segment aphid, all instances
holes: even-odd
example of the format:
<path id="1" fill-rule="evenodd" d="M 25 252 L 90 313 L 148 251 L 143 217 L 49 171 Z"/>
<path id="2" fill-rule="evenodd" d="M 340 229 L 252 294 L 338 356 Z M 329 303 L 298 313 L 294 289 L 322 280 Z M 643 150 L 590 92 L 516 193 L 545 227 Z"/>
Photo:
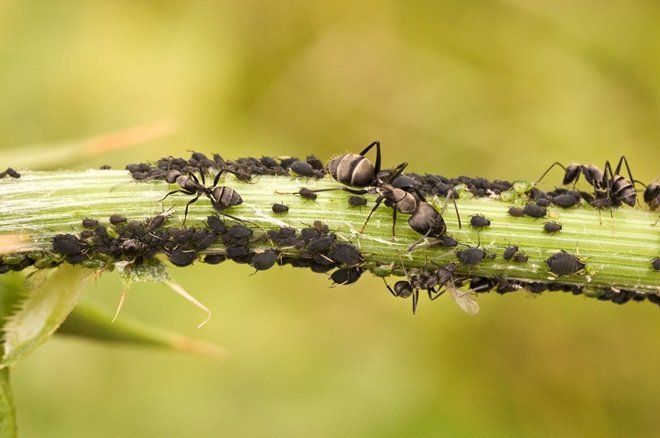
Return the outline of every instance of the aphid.
<path id="1" fill-rule="evenodd" d="M 167 219 L 167 215 L 165 214 L 161 214 L 156 216 L 155 216 L 147 220 L 147 231 L 152 232 L 156 230 L 162 226 L 165 222 Z"/>
<path id="2" fill-rule="evenodd" d="M 562 230 L 562 225 L 556 222 L 552 221 L 548 222 L 545 222 L 543 227 L 545 232 L 552 233 L 556 233 Z"/>
<path id="3" fill-rule="evenodd" d="M 529 203 L 524 206 L 523 211 L 525 215 L 536 218 L 541 218 L 545 216 L 547 212 L 545 208 L 533 203 Z"/>
<path id="4" fill-rule="evenodd" d="M 652 260 L 651 264 L 652 266 L 655 271 L 659 271 L 660 269 L 660 257 L 656 257 Z"/>
<path id="5" fill-rule="evenodd" d="M 345 265 L 353 266 L 359 264 L 361 260 L 361 257 L 358 249 L 354 246 L 347 243 L 339 243 L 334 245 L 328 254 L 329 257 L 336 262 Z"/>
<path id="6" fill-rule="evenodd" d="M 290 166 L 291 170 L 300 176 L 308 177 L 312 177 L 314 174 L 314 169 L 311 164 L 307 163 L 308 162 L 298 160 L 293 162 Z"/>
<path id="7" fill-rule="evenodd" d="M 347 285 L 356 282 L 360 277 L 362 275 L 363 269 L 359 267 L 352 267 L 348 268 L 343 268 L 335 270 L 331 275 L 330 278 L 335 284 Z"/>
<path id="8" fill-rule="evenodd" d="M 333 178 L 339 182 L 348 185 L 358 187 L 365 187 L 374 185 L 377 176 L 380 171 L 381 159 L 380 141 L 374 141 L 358 154 L 350 153 L 341 155 L 332 160 L 328 165 L 329 171 Z M 370 162 L 365 156 L 375 145 L 376 149 L 376 158 L 375 165 Z"/>
<path id="9" fill-rule="evenodd" d="M 210 187 L 205 186 L 205 181 L 204 172 L 200 173 L 202 180 L 201 184 L 196 176 L 190 172 L 188 175 L 179 175 L 174 181 L 179 185 L 180 189 L 169 192 L 163 199 L 173 194 L 181 192 L 185 194 L 194 196 L 186 205 L 184 215 L 184 224 L 187 217 L 188 210 L 191 204 L 195 203 L 203 195 L 207 196 L 215 210 L 221 212 L 230 207 L 242 204 L 243 200 L 238 192 L 230 187 L 217 185 L 223 172 L 221 169 L 215 176 L 213 183 Z M 236 219 L 232 216 L 222 213 L 227 216 Z"/>
<path id="10" fill-rule="evenodd" d="M 519 248 L 515 245 L 511 245 L 513 246 L 509 246 L 504 250 L 503 254 L 503 258 L 508 261 L 512 259 L 517 252 Z"/>
<path id="11" fill-rule="evenodd" d="M 513 257 L 513 261 L 517 263 L 526 263 L 529 259 L 530 258 L 526 255 L 522 253 L 516 253 Z"/>
<path id="12" fill-rule="evenodd" d="M 214 265 L 222 262 L 226 260 L 226 256 L 219 254 L 209 254 L 205 256 L 204 261 L 205 263 Z"/>
<path id="13" fill-rule="evenodd" d="M 491 222 L 489 219 L 482 215 L 472 215 L 470 221 L 470 225 L 473 227 L 477 228 L 481 228 L 490 226 Z"/>
<path id="14" fill-rule="evenodd" d="M 586 264 L 579 260 L 576 256 L 569 254 L 564 251 L 561 251 L 554 254 L 546 260 L 546 262 L 552 272 L 558 276 L 562 276 L 574 274 L 582 270 L 586 267 Z"/>
<path id="15" fill-rule="evenodd" d="M 566 193 L 560 194 L 553 196 L 552 201 L 553 204 L 558 206 L 562 208 L 569 208 L 574 206 L 580 202 L 581 197 L 579 193 L 577 197 L 574 192 L 568 192 Z"/>
<path id="16" fill-rule="evenodd" d="M 21 177 L 20 173 L 14 169 L 9 167 L 4 171 L 0 172 L 0 179 L 3 178 L 8 175 L 12 178 L 13 178 L 17 179 Z"/>
<path id="17" fill-rule="evenodd" d="M 240 259 L 249 255 L 250 251 L 247 247 L 243 246 L 231 246 L 226 248 L 226 254 L 227 258 L 229 258 L 233 260 Z"/>
<path id="18" fill-rule="evenodd" d="M 183 245 L 174 249 L 168 256 L 168 258 L 172 264 L 179 267 L 183 267 L 192 264 L 197 257 L 197 255 L 194 249 L 191 245 Z"/>
<path id="19" fill-rule="evenodd" d="M 313 169 L 318 170 L 323 170 L 324 166 L 321 160 L 312 155 L 308 156 L 307 155 L 306 162 L 309 163 L 312 167 Z"/>
<path id="20" fill-rule="evenodd" d="M 329 235 L 321 237 L 311 240 L 307 246 L 307 250 L 316 253 L 323 253 L 327 251 L 334 243 L 337 237 L 333 234 L 329 234 Z"/>
<path id="21" fill-rule="evenodd" d="M 511 206 L 513 207 L 509 207 L 508 212 L 509 215 L 516 217 L 520 217 L 524 216 L 525 213 L 523 208 L 519 207 Z"/>
<path id="22" fill-rule="evenodd" d="M 304 198 L 305 199 L 312 200 L 316 200 L 318 196 L 313 190 L 304 187 L 299 190 L 297 194 Z"/>
<path id="23" fill-rule="evenodd" d="M 110 216 L 109 220 L 112 225 L 116 225 L 127 222 L 127 218 L 121 215 L 117 214 L 114 214 Z"/>
<path id="24" fill-rule="evenodd" d="M 208 227 L 216 233 L 218 234 L 222 234 L 226 232 L 227 230 L 225 225 L 223 221 L 217 216 L 208 216 L 207 219 L 207 223 Z"/>
<path id="25" fill-rule="evenodd" d="M 364 206 L 367 204 L 367 200 L 365 197 L 357 195 L 351 195 L 349 198 L 349 205 L 353 207 L 359 207 Z"/>
<path id="26" fill-rule="evenodd" d="M 289 211 L 289 207 L 287 205 L 279 203 L 274 203 L 271 208 L 274 213 L 281 214 L 285 213 Z"/>
<path id="27" fill-rule="evenodd" d="M 93 228 L 97 226 L 99 224 L 98 220 L 90 219 L 86 218 L 82 220 L 82 226 L 85 228 Z"/>
<path id="28" fill-rule="evenodd" d="M 59 234 L 53 237 L 52 242 L 54 251 L 60 254 L 69 256 L 81 253 L 84 248 L 82 244 L 76 236 L 71 234 Z"/>
<path id="29" fill-rule="evenodd" d="M 279 253 L 275 250 L 269 249 L 259 253 L 255 254 L 251 261 L 250 265 L 258 271 L 262 270 L 266 270 L 270 268 L 275 264 L 279 257 Z"/>
<path id="30" fill-rule="evenodd" d="M 545 207 L 551 205 L 551 201 L 549 199 L 545 198 L 539 198 L 541 199 L 537 199 L 535 202 L 538 206 Z"/>
<path id="31" fill-rule="evenodd" d="M 106 164 L 100 166 L 100 170 L 111 170 L 111 166 Z"/>
<path id="32" fill-rule="evenodd" d="M 479 264 L 484 258 L 486 254 L 485 251 L 477 247 L 469 247 L 463 250 L 457 250 L 456 253 L 457 257 L 462 263 L 467 265 L 472 266 Z"/>

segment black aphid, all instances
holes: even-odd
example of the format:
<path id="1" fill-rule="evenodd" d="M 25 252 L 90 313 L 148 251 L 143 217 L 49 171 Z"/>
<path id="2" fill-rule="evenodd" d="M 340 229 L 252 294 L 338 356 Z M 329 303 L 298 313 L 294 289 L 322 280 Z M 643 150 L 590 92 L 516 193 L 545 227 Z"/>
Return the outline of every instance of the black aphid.
<path id="1" fill-rule="evenodd" d="M 524 216 L 525 213 L 523 208 L 519 207 L 511 206 L 513 207 L 509 207 L 508 212 L 509 215 L 516 217 L 520 217 Z"/>
<path id="2" fill-rule="evenodd" d="M 545 208 L 538 205 L 534 203 L 529 203 L 524 206 L 523 211 L 525 215 L 536 218 L 541 218 L 545 216 L 547 212 Z"/>
<path id="3" fill-rule="evenodd" d="M 470 225 L 473 227 L 477 228 L 481 228 L 490 226 L 491 222 L 489 219 L 482 215 L 472 215 L 470 221 Z"/>
<path id="4" fill-rule="evenodd" d="M 91 219 L 87 218 L 86 218 L 82 220 L 82 226 L 85 228 L 93 228 L 97 226 L 99 224 L 98 220 Z"/>
<path id="5" fill-rule="evenodd" d="M 222 262 L 226 260 L 226 256 L 219 254 L 209 254 L 205 256 L 204 261 L 205 263 L 214 265 Z"/>
<path id="6" fill-rule="evenodd" d="M 575 192 L 569 192 L 561 194 L 552 197 L 552 202 L 553 204 L 558 206 L 562 208 L 568 208 L 572 207 L 576 205 L 580 202 L 581 197 L 580 193 L 577 193 L 577 197 Z"/>
<path id="7" fill-rule="evenodd" d="M 549 199 L 545 198 L 540 198 L 535 201 L 536 205 L 540 206 L 541 207 L 546 207 L 550 205 L 551 205 L 551 201 Z"/>
<path id="8" fill-rule="evenodd" d="M 289 211 L 289 207 L 287 205 L 278 203 L 274 203 L 271 208 L 274 213 L 281 214 L 285 213 Z"/>
<path id="9" fill-rule="evenodd" d="M 279 257 L 279 253 L 275 250 L 268 249 L 260 253 L 255 254 L 251 261 L 250 265 L 258 271 L 261 270 L 266 270 L 271 268 L 275 264 Z"/>
<path id="10" fill-rule="evenodd" d="M 323 170 L 324 168 L 323 162 L 311 154 L 310 156 L 307 156 L 306 161 L 308 163 L 312 166 L 313 169 L 318 170 Z"/>
<path id="11" fill-rule="evenodd" d="M 514 245 L 510 246 L 509 246 L 504 250 L 503 254 L 503 258 L 508 261 L 512 259 L 517 252 L 518 250 L 518 246 Z"/>
<path id="12" fill-rule="evenodd" d="M 307 162 L 298 160 L 293 162 L 290 166 L 290 170 L 294 172 L 299 176 L 310 177 L 314 176 L 314 169 L 311 164 Z"/>
<path id="13" fill-rule="evenodd" d="M 84 248 L 82 244 L 76 236 L 71 234 L 59 234 L 53 237 L 52 242 L 54 251 L 60 254 L 70 256 L 80 253 Z"/>
<path id="14" fill-rule="evenodd" d="M 574 274 L 584 269 L 586 265 L 575 256 L 562 251 L 554 254 L 546 260 L 546 262 L 550 269 L 550 271 L 559 276 L 569 275 Z"/>
<path id="15" fill-rule="evenodd" d="M 660 257 L 657 257 L 652 260 L 651 264 L 654 270 L 659 271 L 660 269 Z"/>
<path id="16" fill-rule="evenodd" d="M 353 207 L 359 207 L 364 206 L 367 204 L 367 200 L 365 197 L 357 195 L 351 195 L 349 198 L 349 205 Z"/>
<path id="17" fill-rule="evenodd" d="M 100 166 L 100 170 L 111 170 L 111 166 L 106 164 Z"/>
<path id="18" fill-rule="evenodd" d="M 307 250 L 316 253 L 323 253 L 329 250 L 336 240 L 336 236 L 333 234 L 329 234 L 329 235 L 312 239 L 307 246 Z"/>
<path id="19" fill-rule="evenodd" d="M 153 217 L 147 220 L 147 231 L 152 232 L 156 230 L 162 226 L 165 222 L 167 220 L 167 216 L 165 214 L 161 214 Z"/>
<path id="20" fill-rule="evenodd" d="M 316 200 L 318 196 L 313 190 L 306 188 L 302 187 L 298 192 L 298 196 L 299 195 L 305 199 L 312 200 Z"/>
<path id="21" fill-rule="evenodd" d="M 484 258 L 486 254 L 485 251 L 477 247 L 469 247 L 463 250 L 457 250 L 456 254 L 459 260 L 464 264 L 472 266 L 480 263 Z"/>
<path id="22" fill-rule="evenodd" d="M 183 245 L 176 248 L 169 254 L 168 258 L 173 265 L 181 267 L 187 266 L 193 263 L 197 256 L 197 255 L 193 247 L 189 245 Z"/>
<path id="23" fill-rule="evenodd" d="M 350 244 L 346 243 L 338 243 L 332 247 L 328 254 L 329 257 L 336 262 L 344 265 L 353 266 L 359 264 L 361 260 L 360 254 L 358 249 L 354 246 Z"/>
<path id="24" fill-rule="evenodd" d="M 234 260 L 239 259 L 240 259 L 249 255 L 250 251 L 247 247 L 243 246 L 230 246 L 226 248 L 226 253 L 227 257 Z"/>
<path id="25" fill-rule="evenodd" d="M 117 214 L 114 214 L 110 216 L 109 220 L 112 225 L 116 225 L 127 222 L 127 218 L 121 215 Z"/>
<path id="26" fill-rule="evenodd" d="M 548 222 L 545 222 L 543 227 L 545 232 L 552 233 L 556 233 L 562 230 L 562 225 L 556 222 L 552 221 Z"/>
<path id="27" fill-rule="evenodd" d="M 4 171 L 0 172 L 0 178 L 3 178 L 8 175 L 12 178 L 13 178 L 17 179 L 21 177 L 21 174 L 19 172 L 12 168 L 8 168 Z"/>
<path id="28" fill-rule="evenodd" d="M 217 216 L 208 216 L 207 219 L 207 223 L 208 227 L 216 233 L 218 234 L 222 234 L 226 232 L 227 230 L 225 225 L 223 221 Z"/>
<path id="29" fill-rule="evenodd" d="M 343 268 L 335 270 L 331 275 L 330 278 L 335 284 L 347 285 L 356 282 L 360 277 L 363 272 L 363 269 L 359 267 L 351 267 L 347 268 Z"/>
<path id="30" fill-rule="evenodd" d="M 375 180 L 380 170 L 381 158 L 380 141 L 374 141 L 358 154 L 350 153 L 344 154 L 333 159 L 328 165 L 329 171 L 333 178 L 339 182 L 348 185 L 358 187 L 365 187 L 375 185 Z M 368 153 L 375 145 L 376 149 L 376 158 L 375 165 L 370 162 L 364 155 Z"/>
<path id="31" fill-rule="evenodd" d="M 513 261 L 517 263 L 526 263 L 529 259 L 529 257 L 523 253 L 516 253 L 513 257 Z"/>

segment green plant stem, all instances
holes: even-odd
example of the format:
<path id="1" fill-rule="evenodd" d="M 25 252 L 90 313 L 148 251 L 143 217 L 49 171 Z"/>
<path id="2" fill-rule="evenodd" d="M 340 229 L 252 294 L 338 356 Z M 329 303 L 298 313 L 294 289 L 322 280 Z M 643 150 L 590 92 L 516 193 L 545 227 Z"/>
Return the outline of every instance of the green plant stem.
<path id="1" fill-rule="evenodd" d="M 651 260 L 659 254 L 660 229 L 654 225 L 658 214 L 639 208 L 622 208 L 599 211 L 587 206 L 564 209 L 549 206 L 547 218 L 512 217 L 506 213 L 512 203 L 496 199 L 462 197 L 456 201 L 464 225 L 460 230 L 451 204 L 444 214 L 449 234 L 463 245 L 480 246 L 494 256 L 473 267 L 458 265 L 457 273 L 490 277 L 504 277 L 528 282 L 551 281 L 585 286 L 585 294 L 609 286 L 660 295 L 660 274 L 651 268 Z M 0 242 L 15 242 L 17 247 L 9 252 L 49 251 L 54 234 L 79 232 L 81 218 L 94 218 L 106 222 L 110 214 L 122 214 L 131 219 L 142 220 L 173 208 L 167 224 L 180 226 L 185 205 L 192 197 L 177 193 L 162 201 L 166 193 L 177 188 L 161 181 L 135 182 L 126 171 L 91 170 L 83 172 L 25 172 L 20 180 L 0 179 Z M 293 194 L 303 187 L 314 189 L 341 188 L 340 184 L 328 177 L 320 180 L 301 178 L 267 176 L 255 177 L 253 183 L 240 182 L 230 175 L 220 182 L 237 190 L 244 200 L 242 205 L 231 208 L 228 213 L 247 221 L 256 232 L 287 225 L 299 229 L 320 220 L 328 225 L 338 236 L 358 246 L 365 261 L 365 268 L 384 274 L 391 272 L 398 274 L 410 269 L 456 262 L 456 249 L 429 245 L 430 241 L 418 246 L 412 253 L 405 250 L 420 236 L 409 228 L 406 215 L 399 215 L 396 228 L 396 240 L 392 239 L 392 210 L 383 206 L 374 213 L 363 234 L 358 233 L 376 198 L 370 194 L 368 207 L 348 207 L 349 194 L 341 190 L 321 192 L 315 202 Z M 587 265 L 586 272 L 557 278 L 549 272 L 545 259 L 560 250 L 578 255 Z M 209 200 L 202 196 L 189 210 L 186 226 L 201 225 L 213 212 Z M 530 257 L 525 264 L 505 261 L 501 256 L 504 249 L 514 243 Z M 492 226 L 479 232 L 468 225 L 472 214 L 482 214 L 492 220 Z M 548 220 L 560 221 L 564 230 L 553 235 L 543 231 L 543 223 Z M 290 206 L 288 214 L 278 215 L 271 212 L 273 202 L 282 202 Z M 205 252 L 223 252 L 225 247 L 216 243 Z M 293 248 L 282 250 L 287 255 L 295 257 L 300 254 Z M 428 199 L 440 209 L 443 199 Z M 267 241 L 252 246 L 269 247 Z M 521 196 L 515 202 L 522 203 Z"/>

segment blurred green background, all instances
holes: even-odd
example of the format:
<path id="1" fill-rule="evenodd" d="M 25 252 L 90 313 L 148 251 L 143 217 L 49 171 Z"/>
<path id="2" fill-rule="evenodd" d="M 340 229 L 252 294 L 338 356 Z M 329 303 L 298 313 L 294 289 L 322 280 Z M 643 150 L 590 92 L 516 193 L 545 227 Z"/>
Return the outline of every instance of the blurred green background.
<path id="1" fill-rule="evenodd" d="M 52 147 L 158 120 L 177 131 L 133 147 L 61 165 L 81 168 L 155 158 L 193 148 L 232 157 L 263 154 L 331 156 L 381 138 L 387 165 L 407 160 L 415 170 L 533 180 L 554 160 L 602 163 L 625 153 L 637 178 L 647 182 L 657 176 L 660 138 L 660 9 L 657 2 L 546 1 L 334 2 L 171 2 L 167 1 L 51 2 L 0 0 L 0 151 L 26 151 L 33 168 L 41 167 L 37 145 Z M 353 286 L 331 288 L 325 276 L 283 268 L 249 276 L 249 267 L 227 264 L 173 270 L 173 276 L 214 311 L 214 320 L 198 331 L 199 311 L 161 286 L 139 285 L 132 289 L 124 311 L 150 322 L 219 343 L 233 352 L 228 362 L 219 363 L 172 353 L 106 346 L 60 338 L 52 340 L 14 370 L 14 383 L 23 437 L 118 436 L 513 436 L 656 436 L 660 427 L 660 353 L 658 308 L 647 303 L 619 306 L 560 294 L 480 296 L 481 315 L 466 317 L 448 298 L 422 304 L 416 318 L 410 315 L 410 302 L 392 299 L 379 279 L 365 278 Z M 87 291 L 114 308 L 121 283 L 113 273 Z"/>

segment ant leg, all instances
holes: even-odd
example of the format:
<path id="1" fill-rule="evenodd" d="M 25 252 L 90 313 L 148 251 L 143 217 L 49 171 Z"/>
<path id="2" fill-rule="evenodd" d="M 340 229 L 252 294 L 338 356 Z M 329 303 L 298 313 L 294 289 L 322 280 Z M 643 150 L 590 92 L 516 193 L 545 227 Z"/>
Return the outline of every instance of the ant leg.
<path id="1" fill-rule="evenodd" d="M 450 198 L 451 197 L 455 210 L 457 217 L 458 224 L 460 230 L 462 227 L 462 225 L 459 212 L 454 198 L 453 195 L 455 193 L 453 189 L 450 189 L 447 193 L 443 206 L 440 213 L 441 217 L 443 215 L 446 209 L 447 204 Z"/>
<path id="2" fill-rule="evenodd" d="M 393 219 L 392 230 L 392 234 L 393 238 L 396 238 L 395 231 L 396 222 L 397 216 L 397 212 L 396 208 L 393 208 Z"/>
<path id="3" fill-rule="evenodd" d="M 397 297 L 397 295 L 393 289 L 391 288 L 383 276 L 384 285 L 385 284 L 387 288 L 393 296 Z"/>
<path id="4" fill-rule="evenodd" d="M 419 289 L 415 289 L 412 296 L 413 306 L 413 314 L 415 314 L 418 303 L 419 297 Z"/>
<path id="5" fill-rule="evenodd" d="M 429 291 L 429 298 L 431 301 L 435 300 L 439 297 L 443 295 L 446 291 L 446 289 L 445 288 L 441 288 L 439 291 L 435 291 L 435 289 L 433 289 L 433 293 L 436 294 L 432 296 L 431 291 L 430 289 Z"/>
<path id="6" fill-rule="evenodd" d="M 173 194 L 181 192 L 192 196 L 193 192 L 189 192 L 185 190 L 181 189 L 177 189 L 168 193 L 161 199 L 157 202 L 161 202 L 164 200 L 169 196 Z"/>
<path id="7" fill-rule="evenodd" d="M 220 170 L 219 170 L 215 177 L 213 181 L 213 183 L 212 187 L 216 187 L 222 174 L 224 170 L 224 169 Z"/>
<path id="8" fill-rule="evenodd" d="M 376 146 L 376 155 L 375 168 L 375 172 L 376 176 L 380 171 L 381 165 L 381 156 L 380 141 L 377 140 L 368 145 L 363 151 L 358 154 L 362 156 L 363 156 L 367 153 L 375 146 Z"/>
<path id="9" fill-rule="evenodd" d="M 622 155 L 617 165 L 615 174 L 619 175 L 621 170 L 622 164 L 625 164 L 626 169 L 629 177 L 630 177 L 630 182 L 634 184 L 636 182 L 633 177 L 626 157 Z"/>
<path id="10" fill-rule="evenodd" d="M 384 199 L 384 198 L 385 197 L 379 196 L 376 201 L 375 205 L 374 206 L 370 212 L 365 222 L 360 231 L 361 235 L 362 234 L 370 218 L 374 212 L 380 205 Z"/>
<path id="11" fill-rule="evenodd" d="M 556 166 L 558 166 L 562 168 L 565 172 L 567 170 L 565 166 L 558 162 L 554 162 L 541 176 L 533 185 L 536 186 L 546 175 L 546 174 Z"/>
<path id="12" fill-rule="evenodd" d="M 197 196 L 187 203 L 185 208 L 184 215 L 184 219 L 182 225 L 182 226 L 185 225 L 185 224 L 187 217 L 189 206 L 194 203 L 199 199 L 201 195 L 198 194 Z"/>
<path id="13" fill-rule="evenodd" d="M 403 162 L 397 166 L 392 174 L 388 179 L 388 183 L 390 183 L 399 176 L 400 176 L 407 166 L 408 164 L 407 162 Z"/>

